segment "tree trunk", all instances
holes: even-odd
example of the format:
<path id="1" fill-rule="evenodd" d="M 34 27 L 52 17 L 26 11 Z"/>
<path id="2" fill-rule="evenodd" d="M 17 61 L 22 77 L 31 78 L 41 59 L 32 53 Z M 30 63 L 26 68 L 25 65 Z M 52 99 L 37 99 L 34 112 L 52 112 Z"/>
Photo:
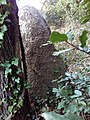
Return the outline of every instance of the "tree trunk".
<path id="1" fill-rule="evenodd" d="M 9 12 L 10 12 L 9 16 L 6 18 L 5 23 L 7 26 L 8 30 L 5 34 L 4 37 L 4 41 L 2 47 L 0 51 L 0 63 L 5 62 L 5 60 L 10 60 L 14 57 L 16 57 L 20 59 L 20 55 L 22 59 L 25 65 L 24 52 L 22 41 L 20 34 L 19 27 L 18 10 L 18 8 L 16 4 L 16 0 L 7 0 L 7 2 L 10 2 Z M 2 102 L 5 98 L 7 100 L 10 94 L 10 92 L 6 91 L 4 91 L 4 87 L 9 83 L 9 79 L 6 79 L 5 76 L 5 72 L 4 68 L 0 67 L 0 115 L 3 117 L 0 119 L 7 120 L 11 120 L 7 117 L 9 116 L 8 108 L 10 101 L 7 102 L 7 104 Z M 20 110 L 20 111 L 16 113 L 14 117 L 11 119 L 16 120 L 27 120 L 27 117 L 26 117 L 29 110 L 28 92 L 27 89 L 26 91 L 25 89 L 24 96 L 24 101 L 23 106 Z M 26 69 L 24 66 L 23 69 L 25 76 L 24 78 L 27 79 L 26 73 Z M 7 118 L 9 119 L 6 119 Z"/>

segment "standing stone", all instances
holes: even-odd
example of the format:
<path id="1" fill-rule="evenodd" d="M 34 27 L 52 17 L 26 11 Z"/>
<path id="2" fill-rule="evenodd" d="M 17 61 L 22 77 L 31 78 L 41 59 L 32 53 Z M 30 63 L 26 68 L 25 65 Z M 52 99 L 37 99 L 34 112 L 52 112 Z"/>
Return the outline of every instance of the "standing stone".
<path id="1" fill-rule="evenodd" d="M 52 86 L 52 80 L 57 78 L 61 75 L 64 75 L 66 68 L 64 63 L 60 57 L 59 58 L 52 55 L 54 51 L 54 46 L 53 44 L 45 45 L 46 46 L 42 45 L 48 42 L 50 34 L 50 30 L 46 22 L 39 12 L 35 8 L 28 6 L 26 6 L 21 9 L 20 10 L 19 14 L 20 20 L 20 26 L 23 43 L 25 49 L 25 53 L 27 66 L 27 70 L 28 82 L 31 83 L 30 95 L 34 96 L 38 96 L 45 97 L 47 91 L 50 86 Z"/>

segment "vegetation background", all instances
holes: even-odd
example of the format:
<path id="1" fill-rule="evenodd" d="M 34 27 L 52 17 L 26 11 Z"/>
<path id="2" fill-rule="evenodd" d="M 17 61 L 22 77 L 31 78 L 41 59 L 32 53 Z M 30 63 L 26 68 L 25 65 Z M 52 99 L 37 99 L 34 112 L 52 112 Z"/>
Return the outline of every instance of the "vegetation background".
<path id="1" fill-rule="evenodd" d="M 88 30 L 88 31 L 90 34 L 90 22 L 86 22 L 85 24 L 81 24 L 81 20 L 84 16 L 88 15 L 87 8 L 87 6 L 84 6 L 82 0 L 46 0 L 42 8 L 44 15 L 52 31 L 56 31 L 55 30 L 61 33 L 68 33 L 70 43 L 76 44 L 76 46 L 80 46 L 79 36 L 80 36 L 83 31 L 84 30 Z M 89 55 L 86 54 L 80 51 L 79 51 L 66 43 L 59 42 L 59 44 L 55 44 L 57 49 L 60 50 L 65 50 L 66 48 L 68 51 L 69 52 L 64 52 L 61 54 L 64 58 L 66 61 L 68 66 L 68 70 L 71 72 L 84 72 L 86 75 L 87 73 L 88 72 L 84 70 L 88 67 L 88 70 L 90 65 L 89 60 L 90 60 Z M 90 44 L 90 40 L 89 35 L 90 35 L 89 33 L 88 35 L 88 39 L 87 44 L 84 49 L 87 49 L 89 51 Z M 70 50 L 68 50 L 70 48 L 72 49 Z"/>

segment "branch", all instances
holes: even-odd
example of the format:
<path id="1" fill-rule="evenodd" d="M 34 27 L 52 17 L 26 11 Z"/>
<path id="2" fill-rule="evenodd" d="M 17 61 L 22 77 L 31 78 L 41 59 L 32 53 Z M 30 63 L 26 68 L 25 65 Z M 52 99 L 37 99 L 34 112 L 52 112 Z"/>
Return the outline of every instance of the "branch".
<path id="1" fill-rule="evenodd" d="M 90 51 L 88 52 L 83 49 L 84 48 L 78 47 L 75 45 L 67 41 L 65 42 L 67 43 L 76 49 L 85 53 L 89 55 L 90 55 Z"/>

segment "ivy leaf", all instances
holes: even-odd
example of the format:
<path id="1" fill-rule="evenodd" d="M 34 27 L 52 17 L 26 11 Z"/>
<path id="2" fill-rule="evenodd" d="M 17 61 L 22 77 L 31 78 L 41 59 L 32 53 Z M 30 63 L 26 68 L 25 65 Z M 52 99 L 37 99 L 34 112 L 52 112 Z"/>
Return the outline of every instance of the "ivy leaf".
<path id="1" fill-rule="evenodd" d="M 8 112 L 10 112 L 11 113 L 13 109 L 13 106 L 9 106 L 8 108 Z"/>
<path id="2" fill-rule="evenodd" d="M 18 63 L 19 59 L 17 58 L 13 58 L 12 63 L 13 65 L 18 66 Z"/>
<path id="3" fill-rule="evenodd" d="M 53 88 L 53 92 L 56 93 L 58 92 L 58 89 L 57 88 Z"/>
<path id="4" fill-rule="evenodd" d="M 60 42 L 67 41 L 68 38 L 66 34 L 61 34 L 58 32 L 52 32 L 49 39 L 51 42 L 56 43 Z"/>
<path id="5" fill-rule="evenodd" d="M 16 79 L 15 80 L 16 83 L 20 83 L 20 78 L 18 78 Z"/>
<path id="6" fill-rule="evenodd" d="M 72 75 L 70 73 L 66 72 L 65 71 L 65 76 L 70 77 Z"/>
<path id="7" fill-rule="evenodd" d="M 1 27 L 0 35 L 0 39 L 3 40 L 4 33 L 7 31 L 7 27 L 8 26 L 4 25 Z"/>
<path id="8" fill-rule="evenodd" d="M 53 91 L 51 92 L 56 93 L 57 98 L 59 95 L 60 97 L 60 93 L 58 89 L 57 88 L 53 88 Z"/>
<path id="9" fill-rule="evenodd" d="M 60 103 L 58 103 L 57 109 L 60 109 L 64 107 L 65 105 L 65 101 L 62 100 Z"/>
<path id="10" fill-rule="evenodd" d="M 0 24 L 3 24 L 5 18 L 10 14 L 9 11 L 6 11 L 4 15 L 1 15 L 0 20 Z M 6 20 L 5 19 L 5 21 L 6 21 Z"/>
<path id="11" fill-rule="evenodd" d="M 6 76 L 7 74 L 12 72 L 12 69 L 8 68 L 6 68 L 5 72 Z"/>
<path id="12" fill-rule="evenodd" d="M 4 24 L 2 27 L 1 32 L 4 33 L 7 31 L 7 26 Z"/>
<path id="13" fill-rule="evenodd" d="M 79 38 L 79 39 L 81 43 L 81 47 L 85 47 L 86 46 L 86 42 L 88 38 L 87 35 L 88 31 L 84 30 L 82 34 Z"/>
<path id="14" fill-rule="evenodd" d="M 23 107 L 23 99 L 21 98 L 18 103 L 17 106 L 17 107 L 21 108 L 22 105 Z"/>
<path id="15" fill-rule="evenodd" d="M 43 113 L 40 115 L 46 119 L 44 120 L 82 120 L 82 118 L 76 114 L 67 113 L 66 115 L 60 115 L 54 112 L 45 112 L 47 113 Z"/>
<path id="16" fill-rule="evenodd" d="M 79 96 L 75 94 L 75 95 L 70 96 L 71 99 L 75 99 L 75 98 L 79 97 Z"/>
<path id="17" fill-rule="evenodd" d="M 72 102 L 72 103 L 67 106 L 67 111 L 73 113 L 77 112 L 77 104 L 76 104 Z"/>
<path id="18" fill-rule="evenodd" d="M 79 90 L 75 90 L 74 93 L 79 96 L 82 96 L 82 92 Z"/>
<path id="19" fill-rule="evenodd" d="M 83 106 L 87 106 L 87 104 L 83 101 L 79 101 L 79 107 L 80 105 Z"/>
<path id="20" fill-rule="evenodd" d="M 16 97 L 19 91 L 18 90 L 14 90 L 13 93 Z"/>
<path id="21" fill-rule="evenodd" d="M 31 88 L 31 84 L 26 84 L 25 87 L 26 89 L 30 89 Z"/>
<path id="22" fill-rule="evenodd" d="M 3 67 L 8 67 L 8 68 L 12 65 L 8 62 L 10 61 L 6 61 L 5 63 L 1 63 L 0 66 Z"/>
<path id="23" fill-rule="evenodd" d="M 1 32 L 0 33 L 0 40 L 4 40 L 3 39 L 4 34 Z"/>
<path id="24" fill-rule="evenodd" d="M 4 22 L 4 20 L 0 18 L 0 24 L 3 24 Z"/>
<path id="25" fill-rule="evenodd" d="M 0 0 L 0 4 L 4 4 L 2 5 L 6 4 L 6 0 Z"/>
<path id="26" fill-rule="evenodd" d="M 18 70 L 16 73 L 18 74 L 22 72 L 22 71 L 19 67 Z"/>
<path id="27" fill-rule="evenodd" d="M 79 90 L 74 90 L 74 92 L 75 94 L 69 97 L 73 99 L 74 97 L 74 99 L 78 97 L 82 96 L 82 92 Z"/>
<path id="28" fill-rule="evenodd" d="M 46 119 L 44 120 L 68 120 L 70 119 L 66 118 L 62 115 L 60 115 L 54 112 L 45 112 L 47 113 L 43 113 L 40 115 L 44 118 Z"/>

